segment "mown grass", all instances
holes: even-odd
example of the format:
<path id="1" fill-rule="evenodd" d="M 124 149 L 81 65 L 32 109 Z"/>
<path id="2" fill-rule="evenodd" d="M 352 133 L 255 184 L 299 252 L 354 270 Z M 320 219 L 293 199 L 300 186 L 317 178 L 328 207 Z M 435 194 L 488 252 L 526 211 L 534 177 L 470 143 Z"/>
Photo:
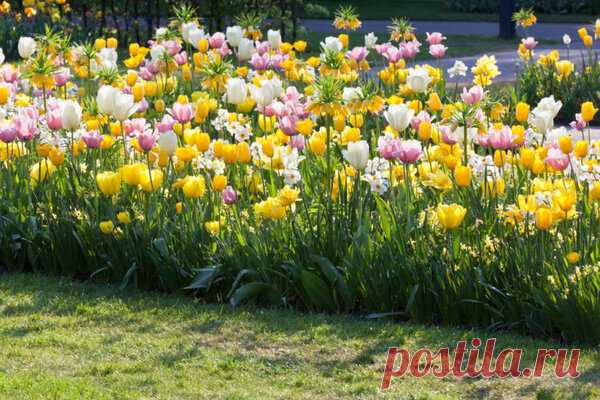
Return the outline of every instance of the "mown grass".
<path id="1" fill-rule="evenodd" d="M 390 392 L 378 393 L 387 347 L 400 346 L 409 348 L 453 346 L 458 339 L 498 337 L 498 347 L 524 347 L 526 352 L 526 362 L 531 365 L 535 349 L 541 346 L 558 347 L 558 343 L 540 341 L 525 337 L 472 330 L 444 328 L 403 323 L 355 319 L 333 316 L 300 314 L 286 311 L 248 308 L 233 310 L 227 306 L 206 305 L 192 302 L 189 297 L 151 293 L 121 292 L 112 286 L 78 283 L 63 279 L 21 274 L 0 276 L 0 399 L 124 399 L 141 398 L 164 399 L 188 398 L 275 399 L 308 398 L 330 399 L 347 398 L 561 398 L 594 398 L 600 393 L 597 388 L 600 377 L 600 359 L 597 350 L 583 349 L 580 367 L 583 375 L 576 380 L 558 380 L 548 376 L 538 379 L 418 379 L 405 377 L 394 381 Z"/>
<path id="2" fill-rule="evenodd" d="M 498 21 L 498 14 L 494 13 L 463 13 L 450 10 L 445 0 L 384 0 L 374 3 L 369 0 L 354 0 L 350 1 L 342 0 L 317 0 L 313 2 L 319 4 L 327 8 L 332 16 L 339 4 L 344 5 L 351 4 L 356 7 L 359 14 L 362 19 L 389 19 L 393 17 L 404 17 L 414 20 L 437 21 L 484 21 L 493 22 Z M 567 14 L 542 14 L 537 15 L 539 22 L 556 23 L 588 23 L 593 22 L 595 15 Z"/>

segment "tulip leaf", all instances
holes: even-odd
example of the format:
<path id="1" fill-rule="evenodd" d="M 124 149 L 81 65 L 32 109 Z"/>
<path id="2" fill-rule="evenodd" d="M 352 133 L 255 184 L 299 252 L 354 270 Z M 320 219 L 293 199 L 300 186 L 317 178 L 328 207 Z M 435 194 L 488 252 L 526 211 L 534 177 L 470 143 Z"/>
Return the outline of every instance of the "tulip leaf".
<path id="1" fill-rule="evenodd" d="M 247 302 L 251 300 L 255 300 L 262 296 L 273 297 L 276 293 L 272 286 L 266 283 L 262 282 L 252 282 L 244 285 L 235 290 L 233 294 L 230 299 L 230 304 L 234 307 L 236 307 L 242 303 Z"/>
<path id="2" fill-rule="evenodd" d="M 219 270 L 213 266 L 208 268 L 202 268 L 197 270 L 196 276 L 190 285 L 186 286 L 184 289 L 194 290 L 199 289 L 208 289 L 212 283 L 214 279 L 218 274 Z"/>
<path id="3" fill-rule="evenodd" d="M 304 270 L 300 274 L 300 278 L 302 285 L 308 296 L 308 298 L 313 305 L 320 309 L 329 310 L 333 310 L 335 306 L 330 295 L 330 289 L 323 280 L 314 273 Z"/>

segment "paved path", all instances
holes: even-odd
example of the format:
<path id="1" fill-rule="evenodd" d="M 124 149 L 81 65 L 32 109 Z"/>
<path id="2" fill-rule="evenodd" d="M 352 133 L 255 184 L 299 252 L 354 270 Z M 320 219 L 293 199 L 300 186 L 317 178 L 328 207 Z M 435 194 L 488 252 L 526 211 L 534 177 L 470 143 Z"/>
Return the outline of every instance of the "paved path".
<path id="1" fill-rule="evenodd" d="M 412 24 L 420 34 L 437 31 L 447 35 L 467 35 L 490 36 L 498 36 L 499 30 L 499 26 L 497 22 L 425 21 L 411 21 Z M 519 28 L 518 31 L 519 36 L 533 36 L 539 39 L 554 40 L 561 40 L 565 33 L 569 34 L 574 40 L 577 39 L 577 30 L 584 24 L 576 24 L 544 23 L 535 25 L 529 29 L 527 35 L 523 29 Z M 304 19 L 300 22 L 309 31 L 327 33 L 333 33 L 338 32 L 332 25 L 330 20 Z M 366 20 L 362 22 L 362 26 L 359 31 L 364 33 L 373 32 L 386 32 L 391 20 Z M 593 28 L 589 24 L 588 29 Z"/>

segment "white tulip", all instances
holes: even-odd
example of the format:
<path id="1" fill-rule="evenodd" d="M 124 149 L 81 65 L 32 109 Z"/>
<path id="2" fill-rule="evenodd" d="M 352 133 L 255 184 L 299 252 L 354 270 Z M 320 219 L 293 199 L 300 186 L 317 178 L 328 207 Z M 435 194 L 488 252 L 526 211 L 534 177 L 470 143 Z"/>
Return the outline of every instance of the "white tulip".
<path id="1" fill-rule="evenodd" d="M 166 51 L 165 47 L 161 45 L 156 45 L 152 47 L 150 51 L 150 55 L 153 62 L 154 61 L 159 60 L 163 58 Z"/>
<path id="2" fill-rule="evenodd" d="M 191 29 L 189 33 L 188 32 L 189 42 L 195 49 L 198 49 L 200 40 L 206 38 L 207 36 L 204 31 L 205 30 L 198 28 L 194 28 L 196 29 Z"/>
<path id="3" fill-rule="evenodd" d="M 372 32 L 367 35 L 364 36 L 365 47 L 368 49 L 374 48 L 378 40 L 378 37 Z"/>
<path id="4" fill-rule="evenodd" d="M 360 141 L 348 143 L 347 150 L 342 151 L 343 156 L 346 161 L 353 167 L 358 170 L 362 170 L 365 169 L 369 160 L 369 146 L 367 142 L 363 140 Z"/>
<path id="5" fill-rule="evenodd" d="M 535 129 L 539 133 L 544 134 L 554 127 L 554 117 L 550 111 L 546 110 L 538 110 L 530 112 L 529 122 Z"/>
<path id="6" fill-rule="evenodd" d="M 239 60 L 242 61 L 246 61 L 251 59 L 253 54 L 256 53 L 256 50 L 252 41 L 252 40 L 246 38 L 242 38 L 240 42 L 237 55 Z"/>
<path id="7" fill-rule="evenodd" d="M 161 39 L 164 38 L 168 31 L 167 28 L 163 27 L 160 27 L 156 29 L 155 36 L 157 39 Z"/>
<path id="8" fill-rule="evenodd" d="M 324 50 L 328 51 L 339 52 L 343 49 L 343 45 L 341 41 L 336 37 L 333 37 L 329 36 L 331 37 L 326 37 L 324 42 L 319 43 L 323 49 Z"/>
<path id="9" fill-rule="evenodd" d="M 456 76 L 462 76 L 462 77 L 466 76 L 467 71 L 468 69 L 466 65 L 461 61 L 460 60 L 456 60 L 453 66 L 447 70 L 448 74 L 449 74 L 450 78 L 452 78 Z"/>
<path id="10" fill-rule="evenodd" d="M 275 98 L 279 97 L 282 93 L 282 84 L 280 80 L 276 78 L 273 78 L 269 80 L 265 80 L 261 81 L 260 86 L 250 85 L 250 90 L 251 96 L 259 106 L 265 107 L 271 104 Z"/>
<path id="11" fill-rule="evenodd" d="M 18 52 L 21 58 L 27 59 L 32 56 L 36 49 L 36 43 L 34 39 L 30 37 L 20 37 L 18 43 Z"/>
<path id="12" fill-rule="evenodd" d="M 240 78 L 231 78 L 227 81 L 226 88 L 226 92 L 227 100 L 229 103 L 237 105 L 242 103 L 246 100 L 247 96 L 247 89 L 246 84 L 244 80 Z"/>
<path id="13" fill-rule="evenodd" d="M 360 100 L 361 99 L 363 95 L 362 90 L 361 88 L 351 87 L 345 87 L 343 90 L 343 100 L 347 103 Z"/>
<path id="14" fill-rule="evenodd" d="M 568 34 L 564 34 L 562 38 L 563 42 L 566 46 L 569 46 L 571 43 L 571 38 Z"/>
<path id="15" fill-rule="evenodd" d="M 395 130 L 399 132 L 403 131 L 408 127 L 411 122 L 414 115 L 414 110 L 410 109 L 406 104 L 397 104 L 395 105 L 390 105 L 387 111 L 384 112 L 384 116 L 391 127 Z"/>
<path id="16" fill-rule="evenodd" d="M 5 60 L 5 56 L 2 48 L 0 48 L 0 65 L 2 65 L 3 64 Z"/>
<path id="17" fill-rule="evenodd" d="M 118 54 L 116 49 L 106 47 L 96 54 L 101 61 L 101 66 L 104 68 L 110 68 L 117 69 Z"/>
<path id="18" fill-rule="evenodd" d="M 414 69 L 416 68 L 411 68 L 409 71 L 408 77 L 406 78 L 406 82 L 408 86 L 413 92 L 418 93 L 425 93 L 429 84 L 434 78 L 430 77 L 428 71 L 423 68 Z"/>
<path id="19" fill-rule="evenodd" d="M 541 99 L 536 107 L 532 112 L 541 111 L 547 111 L 551 114 L 553 119 L 554 119 L 562 107 L 562 101 L 556 101 L 553 95 L 552 96 L 546 97 Z"/>
<path id="20" fill-rule="evenodd" d="M 275 50 L 279 49 L 280 44 L 281 46 L 282 40 L 281 35 L 279 30 L 268 30 L 267 35 L 268 41 L 271 48 L 271 49 Z"/>
<path id="21" fill-rule="evenodd" d="M 132 114 L 136 112 L 139 105 L 135 104 L 133 95 L 124 93 L 118 92 L 114 100 L 114 104 L 113 115 L 118 121 L 123 121 L 129 118 Z"/>
<path id="22" fill-rule="evenodd" d="M 178 143 L 178 138 L 176 134 L 172 131 L 168 131 L 161 134 L 157 141 L 158 145 L 160 146 L 160 150 L 163 151 L 169 155 L 173 155 L 177 149 Z"/>
<path id="23" fill-rule="evenodd" d="M 103 85 L 98 91 L 96 100 L 98 108 L 101 114 L 111 115 L 113 114 L 115 98 L 119 90 L 109 85 Z"/>
<path id="24" fill-rule="evenodd" d="M 239 47 L 241 40 L 243 36 L 242 29 L 240 26 L 234 26 L 230 27 L 227 27 L 226 32 L 226 37 L 227 41 L 231 46 L 236 48 Z"/>
<path id="25" fill-rule="evenodd" d="M 62 105 L 61 109 L 62 113 L 61 117 L 62 125 L 64 129 L 73 130 L 78 129 L 80 126 L 82 114 L 82 109 L 80 105 L 76 102 L 72 100 L 66 100 Z"/>
<path id="26" fill-rule="evenodd" d="M 182 37 L 185 42 L 190 43 L 190 32 L 195 29 L 197 29 L 197 25 L 193 22 L 190 22 L 182 24 Z"/>

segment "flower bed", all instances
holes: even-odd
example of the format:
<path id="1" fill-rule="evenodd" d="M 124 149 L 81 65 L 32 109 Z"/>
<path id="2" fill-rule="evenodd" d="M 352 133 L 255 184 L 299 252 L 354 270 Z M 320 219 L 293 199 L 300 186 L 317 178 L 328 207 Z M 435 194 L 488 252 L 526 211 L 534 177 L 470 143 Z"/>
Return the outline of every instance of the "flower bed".
<path id="1" fill-rule="evenodd" d="M 421 47 L 407 21 L 395 19 L 388 44 L 369 34 L 364 45 L 350 48 L 346 35 L 324 38 L 320 57 L 302 58 L 307 43 L 283 41 L 278 31 L 269 30 L 264 38 L 256 25 L 234 26 L 208 35 L 188 13 L 181 13 L 175 29 L 159 29 L 147 48 L 132 42 L 126 60 L 118 61 L 116 39 L 98 39 L 93 43 L 76 46 L 60 35 L 19 39 L 20 63 L 2 66 L 0 144 L 0 261 L 10 269 L 30 269 L 171 291 L 184 289 L 209 300 L 283 305 L 318 311 L 394 313 L 415 320 L 514 328 L 528 332 L 596 342 L 600 339 L 598 219 L 599 215 L 598 144 L 589 142 L 589 124 L 598 110 L 583 97 L 573 130 L 553 129 L 553 122 L 563 105 L 553 97 L 543 97 L 538 103 L 500 102 L 501 95 L 491 85 L 499 72 L 493 57 L 482 57 L 473 68 L 474 85 L 459 92 L 446 85 L 446 72 L 437 66 L 410 63 Z M 335 27 L 348 30 L 361 26 L 351 7 L 336 13 Z M 444 57 L 444 36 L 434 32 L 425 38 L 432 56 Z M 455 79 L 464 74 L 466 67 L 459 62 L 447 73 Z M 370 67 L 383 61 L 385 66 L 377 71 Z"/>

